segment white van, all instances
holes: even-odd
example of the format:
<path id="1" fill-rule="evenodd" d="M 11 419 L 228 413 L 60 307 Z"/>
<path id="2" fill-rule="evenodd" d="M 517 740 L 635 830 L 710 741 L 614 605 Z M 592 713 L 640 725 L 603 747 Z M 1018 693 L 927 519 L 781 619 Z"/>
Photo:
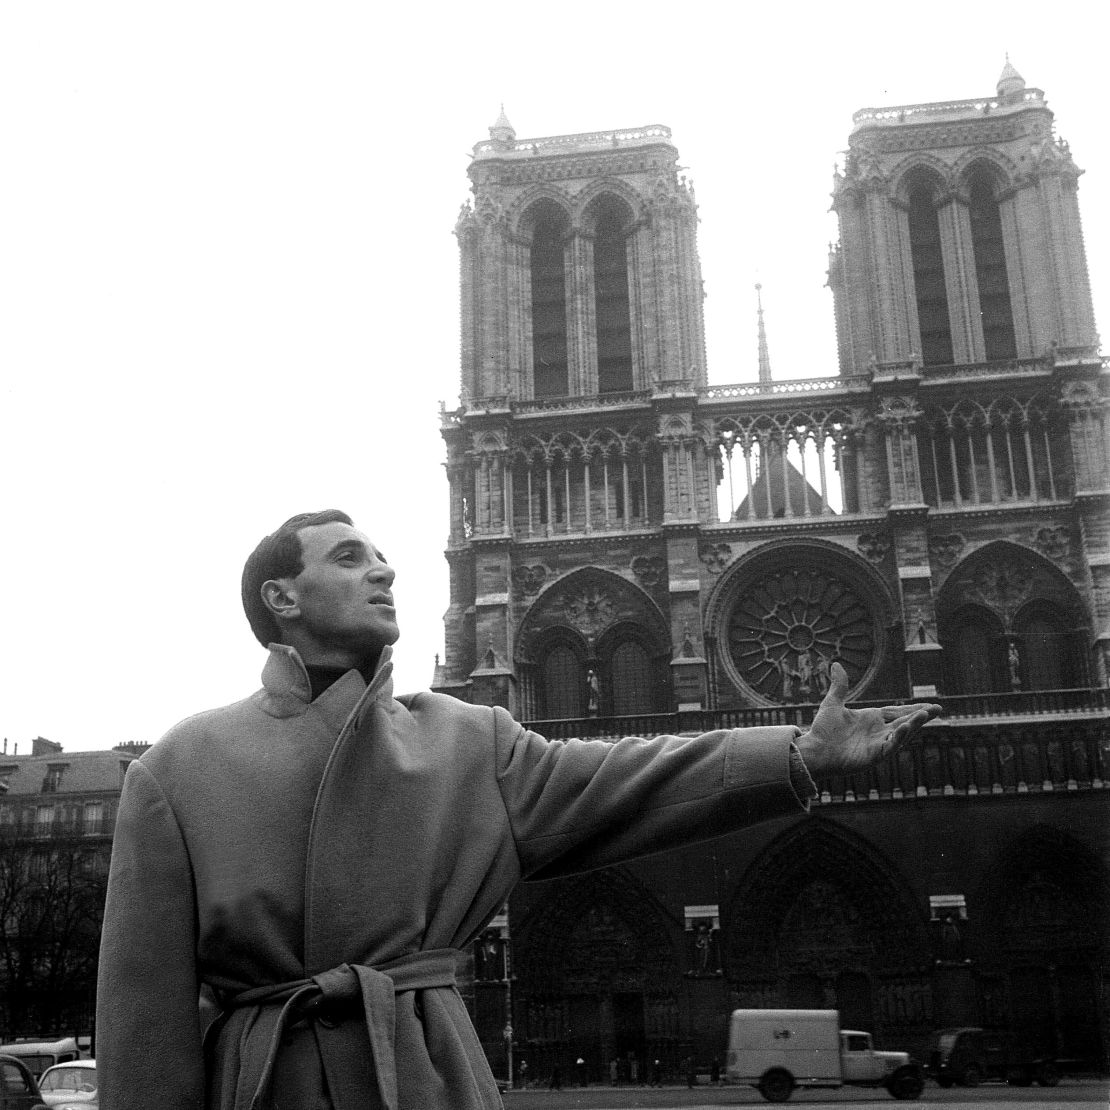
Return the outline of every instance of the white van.
<path id="1" fill-rule="evenodd" d="M 784 1103 L 796 1088 L 835 1088 L 846 1084 L 873 1087 L 883 1086 L 895 1099 L 917 1099 L 924 1087 L 924 1071 L 907 1053 L 874 1051 L 869 1033 L 853 1030 L 841 1030 L 837 1010 L 794 1010 L 750 1009 L 733 1011 L 730 1018 L 726 1074 L 731 1082 L 756 1086 L 767 1101 Z"/>
<path id="2" fill-rule="evenodd" d="M 18 1057 L 38 1080 L 46 1069 L 56 1064 L 80 1059 L 82 1055 L 76 1039 L 71 1036 L 49 1040 L 20 1039 L 8 1044 L 0 1045 L 0 1054 Z"/>

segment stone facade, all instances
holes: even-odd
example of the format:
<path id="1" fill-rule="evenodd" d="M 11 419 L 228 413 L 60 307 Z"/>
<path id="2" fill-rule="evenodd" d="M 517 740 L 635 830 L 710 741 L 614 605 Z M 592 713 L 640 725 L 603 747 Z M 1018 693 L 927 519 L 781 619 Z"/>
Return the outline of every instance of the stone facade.
<path id="1" fill-rule="evenodd" d="M 925 1050 L 931 1029 L 950 1023 L 1010 1025 L 1058 1056 L 1104 1065 L 1107 1055 L 1106 937 L 1108 888 L 1107 787 L 1110 624 L 1110 470 L 1106 422 L 1110 378 L 1098 350 L 1076 201 L 1077 171 L 1043 97 L 1007 65 L 994 98 L 858 112 L 834 196 L 841 237 L 829 260 L 841 361 L 834 376 L 775 382 L 762 342 L 757 383 L 707 384 L 692 190 L 677 176 L 675 148 L 665 127 L 519 141 L 503 115 L 470 165 L 474 196 L 457 224 L 462 262 L 462 407 L 442 415 L 451 493 L 451 598 L 437 688 L 475 702 L 503 705 L 547 735 L 617 735 L 808 719 L 836 660 L 847 668 L 856 700 L 942 699 L 947 713 L 919 749 L 862 781 L 823 782 L 816 815 L 702 849 L 521 893 L 510 908 L 515 980 L 494 979 L 473 984 L 481 1026 L 496 1059 L 510 1015 L 516 1059 L 531 1059 L 532 1074 L 583 1054 L 599 1078 L 612 1057 L 677 1065 L 692 1052 L 704 1067 L 723 1049 L 724 1018 L 730 1005 L 833 1005 L 888 1045 Z"/>
<path id="2" fill-rule="evenodd" d="M 93 1032 L 96 969 L 103 907 L 117 808 L 126 767 L 147 745 L 126 745 L 111 751 L 64 752 L 58 744 L 40 737 L 32 741 L 29 754 L 8 753 L 6 740 L 0 760 L 0 917 L 3 921 L 0 954 L 0 1037 L 4 1041 L 63 1030 L 89 1039 Z"/>

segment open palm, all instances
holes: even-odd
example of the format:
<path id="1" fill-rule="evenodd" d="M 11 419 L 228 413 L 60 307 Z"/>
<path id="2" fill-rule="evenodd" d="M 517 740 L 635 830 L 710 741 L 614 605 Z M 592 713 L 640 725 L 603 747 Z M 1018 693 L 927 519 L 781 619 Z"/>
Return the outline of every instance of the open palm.
<path id="1" fill-rule="evenodd" d="M 819 707 L 809 731 L 797 739 L 796 743 L 810 773 L 814 777 L 830 773 L 847 773 L 862 770 L 891 755 L 912 738 L 926 722 L 941 714 L 941 706 L 929 703 L 858 709 L 851 709 L 845 704 L 849 688 L 847 674 L 839 662 L 831 666 L 829 689 Z"/>

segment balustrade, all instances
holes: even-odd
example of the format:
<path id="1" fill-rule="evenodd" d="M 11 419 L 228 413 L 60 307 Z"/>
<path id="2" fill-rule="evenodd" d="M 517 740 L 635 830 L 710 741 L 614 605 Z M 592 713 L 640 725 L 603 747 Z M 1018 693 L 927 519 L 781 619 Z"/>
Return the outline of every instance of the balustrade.
<path id="1" fill-rule="evenodd" d="M 823 804 L 873 800 L 1030 793 L 1110 788 L 1110 689 L 1077 689 L 939 698 L 945 712 L 942 721 L 925 729 L 921 740 L 873 769 L 851 776 L 830 776 L 817 782 Z M 805 729 L 812 720 L 816 704 L 787 706 L 537 721 L 526 726 L 551 739 L 588 738 L 615 739 L 627 735 L 694 734 L 713 729 L 789 725 Z M 859 701 L 858 706 L 881 704 Z"/>

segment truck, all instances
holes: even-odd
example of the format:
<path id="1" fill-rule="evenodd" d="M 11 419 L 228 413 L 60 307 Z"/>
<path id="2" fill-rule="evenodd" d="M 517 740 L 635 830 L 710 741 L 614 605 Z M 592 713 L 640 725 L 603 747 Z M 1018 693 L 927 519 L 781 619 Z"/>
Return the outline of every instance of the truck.
<path id="1" fill-rule="evenodd" d="M 726 1074 L 730 1082 L 755 1086 L 768 1102 L 785 1102 L 796 1088 L 836 1088 L 844 1085 L 883 1087 L 896 1099 L 918 1099 L 924 1087 L 924 1068 L 904 1052 L 874 1050 L 869 1032 L 840 1028 L 840 1014 L 836 1009 L 737 1009 L 730 1014 Z"/>
<path id="2" fill-rule="evenodd" d="M 1014 1086 L 1028 1086 L 1035 1082 L 1043 1086 L 1054 1086 L 1060 1081 L 1059 1069 L 1054 1059 L 1035 1053 L 1013 1032 L 972 1027 L 942 1029 L 936 1032 L 927 1070 L 941 1087 L 948 1088 L 956 1084 L 973 1087 L 985 1080 L 1004 1080 Z"/>

